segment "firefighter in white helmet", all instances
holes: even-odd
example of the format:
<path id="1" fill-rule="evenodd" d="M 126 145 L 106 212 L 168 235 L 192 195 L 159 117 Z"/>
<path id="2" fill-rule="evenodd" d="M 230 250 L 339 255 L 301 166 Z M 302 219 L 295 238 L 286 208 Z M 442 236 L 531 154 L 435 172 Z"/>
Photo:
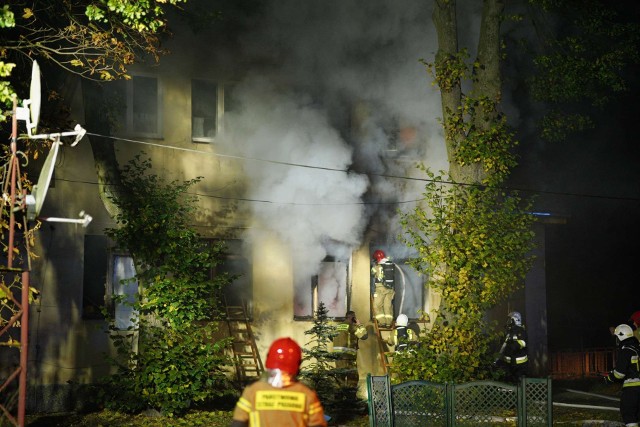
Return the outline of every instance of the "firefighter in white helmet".
<path id="1" fill-rule="evenodd" d="M 640 416 L 640 344 L 634 334 L 632 327 L 626 324 L 621 324 L 616 327 L 614 331 L 619 351 L 617 353 L 615 368 L 604 378 L 608 382 L 615 382 L 622 383 L 622 393 L 620 403 L 620 411 L 622 419 L 626 426 L 639 426 Z"/>
<path id="2" fill-rule="evenodd" d="M 394 330 L 392 334 L 387 341 L 387 344 L 393 345 L 396 352 L 400 352 L 408 349 L 411 344 L 416 341 L 416 336 L 413 330 L 408 327 L 408 317 L 404 314 L 400 314 L 396 320 Z"/>
<path id="3" fill-rule="evenodd" d="M 528 352 L 527 347 L 528 335 L 522 320 L 521 312 L 513 311 L 508 314 L 505 339 L 500 352 L 500 358 L 496 361 L 496 365 L 504 371 L 506 375 L 506 380 L 513 382 L 517 381 L 521 377 L 526 376 L 528 367 Z"/>
<path id="4" fill-rule="evenodd" d="M 374 315 L 379 325 L 384 328 L 388 328 L 392 325 L 394 316 L 393 301 L 395 294 L 395 264 L 392 263 L 383 251 L 379 249 L 373 252 L 373 257 L 374 264 L 371 270 L 374 285 L 373 292 Z"/>

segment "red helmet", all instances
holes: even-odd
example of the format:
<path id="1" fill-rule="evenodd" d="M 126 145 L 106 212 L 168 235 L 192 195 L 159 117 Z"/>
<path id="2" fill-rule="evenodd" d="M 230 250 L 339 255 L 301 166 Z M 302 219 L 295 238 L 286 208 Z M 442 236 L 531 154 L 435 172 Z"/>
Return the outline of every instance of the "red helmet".
<path id="1" fill-rule="evenodd" d="M 636 311 L 631 315 L 630 320 L 637 325 L 640 325 L 640 311 Z"/>
<path id="2" fill-rule="evenodd" d="M 386 258 L 386 254 L 381 250 L 377 249 L 379 250 L 374 251 L 373 256 L 372 256 L 375 261 L 379 263 L 382 259 Z"/>
<path id="3" fill-rule="evenodd" d="M 278 369 L 292 376 L 297 375 L 302 357 L 302 352 L 300 346 L 293 340 L 287 337 L 278 339 L 273 342 L 268 353 L 265 366 L 269 369 Z"/>

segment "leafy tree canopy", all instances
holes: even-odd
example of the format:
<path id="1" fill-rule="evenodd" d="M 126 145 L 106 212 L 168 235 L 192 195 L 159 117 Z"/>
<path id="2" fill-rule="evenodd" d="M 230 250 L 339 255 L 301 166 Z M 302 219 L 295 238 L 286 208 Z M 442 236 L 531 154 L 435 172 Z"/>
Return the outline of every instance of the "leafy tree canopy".
<path id="1" fill-rule="evenodd" d="M 166 29 L 165 8 L 187 2 L 185 0 L 114 0 L 63 1 L 36 0 L 32 1 L 13 1 L 0 7 L 0 80 L 0 101 L 1 105 L 10 106 L 13 88 L 21 76 L 10 77 L 15 66 L 22 69 L 22 76 L 27 75 L 31 68 L 30 63 L 34 59 L 53 64 L 70 73 L 94 80 L 110 80 L 127 77 L 127 68 L 143 53 L 156 59 L 164 53 L 160 45 L 161 37 Z"/>
<path id="2" fill-rule="evenodd" d="M 597 0 L 530 0 L 531 4 L 538 6 L 543 13 L 532 13 L 531 18 L 537 33 L 538 46 L 531 46 L 535 72 L 530 81 L 531 95 L 535 101 L 542 102 L 549 108 L 544 113 L 540 127 L 542 135 L 547 141 L 561 141 L 572 133 L 594 128 L 593 115 L 601 111 L 621 94 L 629 91 L 631 83 L 635 78 L 634 67 L 640 64 L 640 23 L 637 6 L 626 1 L 608 2 Z"/>

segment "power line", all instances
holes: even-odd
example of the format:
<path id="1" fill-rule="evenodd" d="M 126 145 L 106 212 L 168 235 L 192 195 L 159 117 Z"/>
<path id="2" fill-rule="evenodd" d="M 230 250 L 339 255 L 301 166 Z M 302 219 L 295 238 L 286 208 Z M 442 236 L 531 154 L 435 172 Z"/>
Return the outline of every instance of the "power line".
<path id="1" fill-rule="evenodd" d="M 449 185 L 472 186 L 482 186 L 479 184 L 454 182 L 455 181 L 439 180 L 426 178 L 412 177 L 404 175 L 393 175 L 369 172 L 365 173 L 352 169 L 342 169 L 274 160 L 252 157 L 209 152 L 181 147 L 177 147 L 137 140 L 97 134 L 87 132 L 87 135 L 91 135 L 103 138 L 157 147 L 160 148 L 194 153 L 241 160 L 249 160 L 282 165 L 285 166 L 297 167 L 334 172 L 347 173 L 345 174 L 353 173 L 366 176 L 372 176 L 391 179 L 397 179 L 411 181 L 440 183 Z M 628 201 L 640 201 L 640 197 L 630 197 L 554 191 L 503 186 L 496 187 L 496 189 L 526 193 L 541 194 L 561 196 Z M 251 202 L 270 203 L 297 205 L 334 205 L 329 203 L 309 204 L 290 202 L 278 202 L 266 200 L 227 197 L 197 194 L 198 196 Z M 358 204 L 369 205 L 413 203 L 425 199 L 421 198 L 416 200 L 387 202 L 368 202 L 336 203 L 335 205 L 351 205 Z"/>

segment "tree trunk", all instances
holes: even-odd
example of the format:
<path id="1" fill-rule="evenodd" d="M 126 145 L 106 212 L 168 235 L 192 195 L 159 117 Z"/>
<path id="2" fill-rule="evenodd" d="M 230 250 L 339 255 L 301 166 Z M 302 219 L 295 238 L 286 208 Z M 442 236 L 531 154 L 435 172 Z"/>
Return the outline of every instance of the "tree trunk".
<path id="1" fill-rule="evenodd" d="M 436 0 L 433 11 L 432 17 L 438 37 L 438 50 L 435 57 L 436 73 L 437 78 L 445 78 L 446 71 L 442 69 L 448 60 L 455 57 L 458 52 L 458 44 L 456 10 L 456 0 Z M 440 86 L 442 111 L 444 121 L 451 117 L 452 113 L 456 112 L 460 106 L 461 102 L 461 83 L 459 79 L 451 82 L 450 86 Z M 445 142 L 449 164 L 452 165 L 455 161 L 455 140 L 465 135 L 455 135 L 445 130 Z"/>
<path id="2" fill-rule="evenodd" d="M 446 62 L 459 58 L 456 10 L 456 0 L 436 0 L 432 16 L 438 39 L 438 50 L 435 57 L 436 77 L 446 83 L 440 85 L 443 120 L 445 124 L 459 113 L 459 109 L 463 106 L 462 80 L 451 73 L 451 64 Z M 470 96 L 476 99 L 482 97 L 498 102 L 501 88 L 500 61 L 500 29 L 501 15 L 504 9 L 504 0 L 484 0 L 480 31 L 478 42 L 476 63 Z M 449 176 L 453 181 L 470 184 L 481 183 L 486 176 L 482 163 L 459 164 L 455 151 L 457 146 L 464 143 L 467 136 L 460 128 L 445 127 L 444 134 L 449 166 Z M 433 307 L 437 307 L 437 311 L 432 309 L 431 318 L 440 321 L 454 321 L 453 314 L 446 308 L 446 301 L 442 299 L 440 293 L 430 287 L 429 294 Z M 471 125 L 477 129 L 487 129 L 495 123 L 497 112 L 493 109 L 491 113 L 481 113 L 474 116 Z M 447 266 L 443 264 L 435 268 L 435 272 L 431 280 L 443 282 L 448 274 Z"/>
<path id="3" fill-rule="evenodd" d="M 499 100 L 501 84 L 500 65 L 500 29 L 501 15 L 504 9 L 504 0 L 484 0 L 479 39 L 477 49 L 477 64 L 471 94 L 474 98 L 485 97 L 495 101 Z M 458 53 L 458 43 L 456 9 L 456 0 L 436 0 L 433 12 L 433 20 L 438 38 L 438 49 L 435 60 L 436 66 L 436 73 L 440 73 L 440 78 L 446 78 L 446 66 L 442 67 L 448 59 L 455 58 Z M 449 164 L 449 175 L 454 181 L 466 183 L 480 183 L 486 175 L 481 164 L 475 163 L 462 165 L 456 160 L 455 148 L 459 143 L 463 142 L 466 135 L 461 132 L 445 128 L 445 141 Z M 445 88 L 441 87 L 441 99 L 444 124 L 457 113 L 463 102 L 460 80 L 453 81 Z M 491 118 L 484 114 L 477 114 L 472 125 L 479 129 L 487 129 L 493 122 L 495 114 Z"/>

